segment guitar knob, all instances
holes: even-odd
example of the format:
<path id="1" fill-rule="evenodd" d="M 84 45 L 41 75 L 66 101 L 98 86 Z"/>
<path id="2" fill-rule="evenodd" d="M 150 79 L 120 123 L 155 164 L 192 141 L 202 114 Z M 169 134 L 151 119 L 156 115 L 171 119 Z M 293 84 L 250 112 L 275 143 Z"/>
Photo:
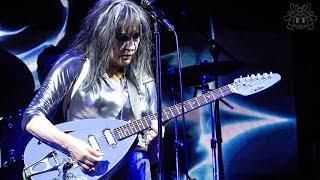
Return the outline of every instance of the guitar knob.
<path id="1" fill-rule="evenodd" d="M 249 75 L 246 75 L 248 76 L 244 79 L 247 81 L 251 80 L 250 79 Z"/>
<path id="2" fill-rule="evenodd" d="M 262 79 L 260 78 L 262 77 L 260 73 L 258 73 L 257 76 L 258 79 Z"/>

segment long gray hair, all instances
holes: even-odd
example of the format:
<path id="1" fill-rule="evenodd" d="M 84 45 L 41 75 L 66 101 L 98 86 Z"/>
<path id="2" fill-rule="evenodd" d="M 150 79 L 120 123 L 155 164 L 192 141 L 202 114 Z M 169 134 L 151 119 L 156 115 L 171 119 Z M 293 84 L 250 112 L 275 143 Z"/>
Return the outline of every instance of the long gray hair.
<path id="1" fill-rule="evenodd" d="M 139 27 L 140 39 L 140 43 L 138 48 L 129 67 L 126 68 L 126 78 L 129 78 L 134 85 L 140 90 L 143 75 L 147 75 L 152 76 L 151 66 L 152 46 L 152 33 L 150 27 L 150 19 L 148 14 L 140 6 L 129 0 L 98 0 L 88 14 L 83 20 L 78 33 L 66 52 L 68 54 L 83 55 L 90 60 L 90 65 L 91 69 L 86 78 L 86 86 L 83 88 L 88 88 L 92 87 L 96 79 L 109 70 L 109 56 L 110 50 L 115 42 L 117 33 L 122 29 L 133 31 L 134 26 Z"/>

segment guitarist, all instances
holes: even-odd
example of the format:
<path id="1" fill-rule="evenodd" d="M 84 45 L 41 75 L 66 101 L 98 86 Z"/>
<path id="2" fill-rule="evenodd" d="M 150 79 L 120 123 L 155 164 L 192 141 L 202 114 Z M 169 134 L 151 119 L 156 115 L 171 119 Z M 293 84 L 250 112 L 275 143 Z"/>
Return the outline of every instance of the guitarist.
<path id="1" fill-rule="evenodd" d="M 42 141 L 55 144 L 68 151 L 84 173 L 95 171 L 94 165 L 102 160 L 103 154 L 95 150 L 87 143 L 79 139 L 57 129 L 51 121 L 51 118 L 58 107 L 62 104 L 64 121 L 78 121 L 95 118 L 119 119 L 128 121 L 137 119 L 149 114 L 156 112 L 156 90 L 150 61 L 152 57 L 152 35 L 149 16 L 141 7 L 129 0 L 98 0 L 83 21 L 79 31 L 70 45 L 54 65 L 24 113 L 21 125 L 22 129 L 31 134 Z M 139 142 L 135 150 L 120 170 L 113 175 L 111 179 L 151 179 L 151 172 L 150 167 L 158 161 L 157 150 L 157 122 L 153 122 L 150 130 L 138 135 Z"/>

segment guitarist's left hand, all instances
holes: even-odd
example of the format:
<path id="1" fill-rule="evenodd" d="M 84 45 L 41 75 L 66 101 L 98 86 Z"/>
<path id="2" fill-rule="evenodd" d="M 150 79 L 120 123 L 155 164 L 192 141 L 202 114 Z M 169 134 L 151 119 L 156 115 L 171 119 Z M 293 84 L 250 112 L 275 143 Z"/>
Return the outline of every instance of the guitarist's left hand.
<path id="1" fill-rule="evenodd" d="M 147 144 L 148 144 L 157 137 L 158 131 L 158 125 L 157 120 L 152 120 L 151 130 L 150 128 L 149 133 L 147 133 Z"/>

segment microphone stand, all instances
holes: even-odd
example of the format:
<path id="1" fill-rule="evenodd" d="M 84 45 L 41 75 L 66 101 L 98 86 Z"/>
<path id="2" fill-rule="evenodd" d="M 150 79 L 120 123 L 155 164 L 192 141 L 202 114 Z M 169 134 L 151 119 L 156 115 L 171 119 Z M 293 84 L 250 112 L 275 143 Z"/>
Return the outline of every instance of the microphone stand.
<path id="1" fill-rule="evenodd" d="M 156 64 L 157 68 L 156 73 L 157 91 L 158 97 L 158 134 L 161 134 L 157 136 L 159 147 L 158 178 L 160 180 L 164 179 L 164 173 L 163 152 L 162 126 L 163 122 L 162 121 L 162 87 L 161 76 L 162 72 L 161 72 L 160 47 L 160 27 L 157 22 L 158 21 L 159 21 L 170 31 L 174 32 L 176 36 L 176 34 L 174 28 L 165 17 L 165 16 L 162 11 L 158 9 L 154 2 L 155 1 L 150 1 L 144 0 L 146 1 L 142 1 L 142 5 L 146 8 L 150 10 L 152 10 L 148 13 L 155 19 L 154 26 L 155 41 L 156 57 Z M 181 96 L 181 108 L 183 120 L 185 119 L 184 116 L 183 95 L 181 73 L 181 65 L 180 56 L 178 53 L 179 67 L 179 76 L 180 84 L 181 90 L 180 88 Z M 184 132 L 184 141 L 186 141 L 186 137 Z M 177 46 L 177 51 L 179 54 L 178 44 Z M 188 178 L 188 173 L 186 170 L 186 175 Z M 186 154 L 187 150 L 185 147 L 185 152 Z M 186 158 L 186 163 L 187 161 L 187 156 Z"/>
<path id="2" fill-rule="evenodd" d="M 174 28 L 169 22 L 166 18 L 162 11 L 158 9 L 154 1 L 142 0 L 141 3 L 143 7 L 149 9 L 149 13 L 153 18 L 155 20 L 154 23 L 155 46 L 156 54 L 156 77 L 158 101 L 157 103 L 158 127 L 158 134 L 157 138 L 159 147 L 158 146 L 159 152 L 158 173 L 158 180 L 164 180 L 164 166 L 163 159 L 164 155 L 163 151 L 162 124 L 163 124 L 162 119 L 162 89 L 161 74 L 162 74 L 161 70 L 160 47 L 160 31 L 161 29 L 158 23 L 159 20 L 169 31 L 175 32 Z M 182 115 L 184 115 L 184 110 L 182 107 Z M 183 104 L 182 102 L 182 106 L 183 108 Z M 179 71 L 181 68 L 180 66 Z M 180 70 L 179 73 L 181 72 Z M 181 84 L 181 79 L 180 82 Z"/>
<path id="3" fill-rule="evenodd" d="M 162 93 L 161 70 L 160 50 L 160 27 L 157 22 L 155 20 L 154 25 L 155 44 L 156 54 L 156 73 L 157 101 L 158 123 L 158 134 L 157 138 L 159 146 L 159 152 L 158 171 L 158 180 L 164 180 L 164 174 L 163 155 L 163 148 L 162 129 Z M 154 14 L 153 12 L 153 16 L 156 16 L 155 12 Z"/>

